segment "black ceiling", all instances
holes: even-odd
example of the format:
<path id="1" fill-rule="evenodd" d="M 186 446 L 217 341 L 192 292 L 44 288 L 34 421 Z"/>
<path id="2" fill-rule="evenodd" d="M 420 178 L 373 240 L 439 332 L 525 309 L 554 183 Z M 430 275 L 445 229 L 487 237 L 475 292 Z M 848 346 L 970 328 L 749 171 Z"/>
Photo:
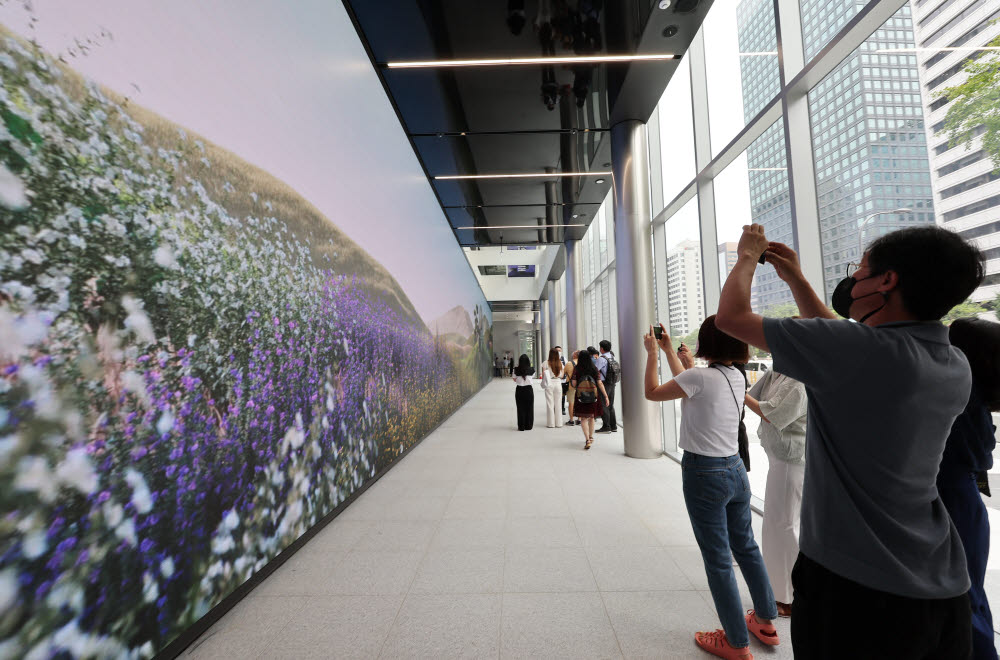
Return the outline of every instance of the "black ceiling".
<path id="1" fill-rule="evenodd" d="M 611 176 L 591 176 L 490 180 L 435 180 L 435 176 L 463 174 L 590 172 L 610 170 L 610 127 L 622 119 L 648 119 L 711 4 L 711 0 L 672 0 L 666 10 L 655 0 L 343 0 L 457 238 L 461 245 L 556 243 L 582 238 L 587 227 L 546 229 L 489 229 L 500 225 L 588 224 L 611 187 Z M 390 69 L 384 64 L 399 61 L 653 53 L 675 53 L 677 60 L 589 65 L 541 65 L 462 68 Z"/>

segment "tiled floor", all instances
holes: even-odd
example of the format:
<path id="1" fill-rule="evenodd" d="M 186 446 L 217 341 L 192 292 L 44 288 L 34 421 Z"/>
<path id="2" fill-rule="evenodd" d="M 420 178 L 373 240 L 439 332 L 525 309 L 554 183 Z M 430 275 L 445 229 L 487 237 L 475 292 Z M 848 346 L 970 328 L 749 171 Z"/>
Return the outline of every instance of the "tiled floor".
<path id="1" fill-rule="evenodd" d="M 679 466 L 670 459 L 636 460 L 623 456 L 622 433 L 598 436 L 593 448 L 585 453 L 579 428 L 545 429 L 541 392 L 536 392 L 536 426 L 531 432 L 518 433 L 514 424 L 513 383 L 496 380 L 461 409 L 195 643 L 184 657 L 211 658 L 514 658 L 710 658 L 693 644 L 693 631 L 720 627 L 682 500 Z M 792 658 L 787 619 L 778 621 L 783 644 L 770 648 L 751 641 L 756 658 Z M 752 606 L 737 570 L 747 609 Z"/>

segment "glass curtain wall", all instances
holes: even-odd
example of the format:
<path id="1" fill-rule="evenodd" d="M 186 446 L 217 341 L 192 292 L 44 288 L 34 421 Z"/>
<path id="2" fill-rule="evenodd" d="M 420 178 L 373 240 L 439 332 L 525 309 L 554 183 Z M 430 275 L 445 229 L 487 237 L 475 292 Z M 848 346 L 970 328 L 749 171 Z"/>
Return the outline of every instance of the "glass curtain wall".
<path id="1" fill-rule="evenodd" d="M 971 152 L 946 141 L 943 118 L 952 100 L 941 96 L 942 89 L 964 81 L 962 65 L 992 53 L 969 54 L 927 50 L 935 46 L 976 45 L 1000 31 L 992 22 L 996 7 L 983 9 L 981 0 L 954 0 L 937 11 L 895 0 L 716 0 L 703 26 L 676 69 L 649 123 L 656 313 L 675 341 L 694 345 L 700 322 L 715 311 L 720 290 L 735 260 L 735 249 L 744 223 L 762 223 L 770 239 L 787 243 L 811 260 L 803 262 L 809 282 L 828 299 L 845 268 L 874 237 L 897 228 L 936 222 L 950 228 L 949 217 L 935 211 L 934 200 L 952 200 L 959 192 L 937 189 L 962 177 L 960 194 L 995 181 L 985 166 L 969 175 L 968 163 L 984 162 L 981 130 L 975 134 Z M 608 198 L 582 241 L 585 342 L 589 345 L 607 337 L 617 346 L 612 208 Z M 785 317 L 797 312 L 789 291 L 769 266 L 758 267 L 752 291 L 752 308 L 766 316 Z M 979 220 L 981 202 L 955 228 L 993 255 L 1000 255 L 1000 223 Z M 680 406 L 664 403 L 663 451 L 676 457 Z M 752 448 L 752 490 L 761 499 L 768 469 L 766 457 L 758 446 Z M 992 302 L 1000 279 L 998 272 L 972 300 Z M 565 282 L 557 302 L 565 342 Z M 756 372 L 770 364 L 768 355 L 754 352 Z M 935 146 L 931 156 L 951 161 L 928 163 L 928 141 Z M 748 419 L 748 430 L 754 439 L 758 421 Z M 935 124 L 925 124 L 924 112 L 934 112 Z M 704 76 L 705 85 L 691 84 Z"/>
<path id="2" fill-rule="evenodd" d="M 950 100 L 939 95 L 942 88 L 962 82 L 963 71 L 948 69 L 949 80 L 920 73 L 966 56 L 916 49 L 934 41 L 915 32 L 911 4 L 893 0 L 716 0 L 703 26 L 672 77 L 651 121 L 658 122 L 658 130 L 651 131 L 654 257 L 657 314 L 677 343 L 693 344 L 699 323 L 714 310 L 720 289 L 736 258 L 736 247 L 743 224 L 762 223 L 769 238 L 789 244 L 803 255 L 812 255 L 807 274 L 813 287 L 827 297 L 866 243 L 895 228 L 949 221 L 935 212 L 934 201 L 956 193 L 936 190 L 937 179 L 952 173 L 932 175 L 927 146 L 929 140 L 941 155 L 967 151 L 947 145 L 940 120 L 933 126 L 924 125 L 925 108 L 943 116 Z M 956 0 L 931 17 L 927 10 L 916 9 L 924 34 L 954 28 L 939 44 L 978 43 L 993 33 L 990 10 L 970 13 L 973 2 Z M 766 316 L 784 317 L 797 313 L 791 294 L 770 266 L 759 267 L 752 290 L 752 308 Z M 663 451 L 676 456 L 680 406 L 664 403 Z M 762 499 L 768 461 L 758 446 L 753 449 L 751 478 L 754 495 Z M 991 225 L 970 235 L 985 249 L 999 244 Z M 769 366 L 769 356 L 755 352 L 756 369 Z M 990 300 L 996 295 L 991 288 L 973 300 Z M 747 419 L 752 441 L 758 420 Z M 980 174 L 974 183 L 989 183 L 994 179 Z M 783 40 L 778 24 L 791 34 Z M 706 84 L 691 85 L 702 74 Z"/>

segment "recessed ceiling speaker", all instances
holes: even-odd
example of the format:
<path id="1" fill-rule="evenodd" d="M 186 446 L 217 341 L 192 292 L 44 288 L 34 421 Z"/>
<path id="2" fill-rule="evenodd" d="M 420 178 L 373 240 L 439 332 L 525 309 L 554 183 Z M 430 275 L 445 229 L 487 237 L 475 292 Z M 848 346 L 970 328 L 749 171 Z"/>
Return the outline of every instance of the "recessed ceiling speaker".
<path id="1" fill-rule="evenodd" d="M 666 26 L 662 32 L 662 36 L 666 38 L 670 38 L 674 36 L 678 33 L 678 27 L 675 25 Z"/>

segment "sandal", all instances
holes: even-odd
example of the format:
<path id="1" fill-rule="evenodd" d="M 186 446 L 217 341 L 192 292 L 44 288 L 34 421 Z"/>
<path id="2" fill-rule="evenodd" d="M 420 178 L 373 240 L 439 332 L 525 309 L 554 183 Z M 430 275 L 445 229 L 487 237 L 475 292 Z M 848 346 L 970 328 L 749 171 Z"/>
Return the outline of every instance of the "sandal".
<path id="1" fill-rule="evenodd" d="M 790 618 L 792 611 L 792 605 L 776 601 L 777 610 L 779 618 Z"/>
<path id="2" fill-rule="evenodd" d="M 712 654 L 727 660 L 753 660 L 753 656 L 749 651 L 748 647 L 737 648 L 730 645 L 723 630 L 717 630 L 714 632 L 699 632 L 695 633 L 695 640 L 697 645 L 704 650 Z"/>
<path id="3" fill-rule="evenodd" d="M 588 438 L 586 441 L 584 449 L 588 451 L 591 447 L 593 442 L 593 438 Z"/>
<path id="4" fill-rule="evenodd" d="M 774 646 L 779 644 L 778 632 L 772 623 L 762 623 L 757 620 L 754 610 L 749 610 L 745 618 L 748 630 L 764 644 Z"/>

